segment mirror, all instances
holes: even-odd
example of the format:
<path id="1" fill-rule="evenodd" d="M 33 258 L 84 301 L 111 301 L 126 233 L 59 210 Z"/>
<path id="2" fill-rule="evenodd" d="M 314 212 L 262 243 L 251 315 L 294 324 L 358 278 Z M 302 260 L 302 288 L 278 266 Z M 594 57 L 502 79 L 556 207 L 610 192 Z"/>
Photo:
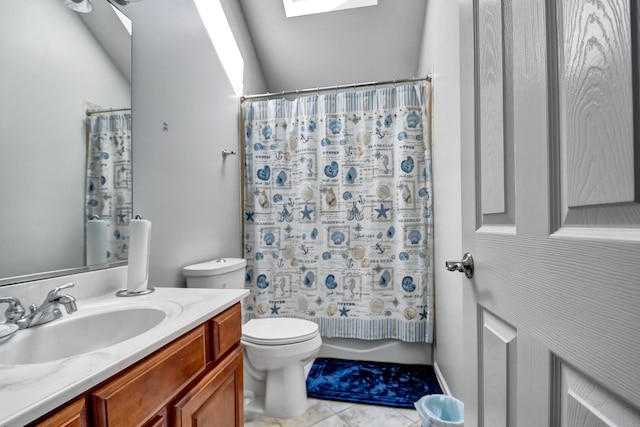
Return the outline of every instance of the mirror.
<path id="1" fill-rule="evenodd" d="M 113 145 L 121 151 L 127 138 L 130 150 L 131 100 L 131 22 L 106 0 L 93 0 L 94 10 L 88 14 L 75 13 L 57 0 L 2 1 L 0 16 L 0 92 L 4 101 L 0 104 L 0 207 L 0 286 L 96 268 L 104 268 L 126 262 L 127 239 L 115 227 L 107 226 L 107 241 L 121 239 L 120 247 L 104 256 L 88 256 L 85 238 L 89 229 L 87 220 L 96 210 L 118 219 L 127 229 L 131 213 L 131 161 L 122 156 L 118 159 L 99 148 Z M 110 162 L 116 165 L 110 170 L 97 171 L 90 169 Z M 119 112 L 87 114 L 88 110 L 123 109 Z M 113 131 L 116 121 L 125 127 L 123 131 Z M 110 187 L 97 192 L 96 185 Z M 127 191 L 129 200 L 122 199 Z"/>

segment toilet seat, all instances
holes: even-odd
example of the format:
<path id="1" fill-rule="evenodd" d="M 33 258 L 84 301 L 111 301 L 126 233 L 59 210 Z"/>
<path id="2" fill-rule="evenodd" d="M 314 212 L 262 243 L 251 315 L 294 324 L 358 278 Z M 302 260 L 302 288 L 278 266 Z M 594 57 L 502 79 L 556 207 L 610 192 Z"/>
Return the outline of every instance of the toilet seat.
<path id="1" fill-rule="evenodd" d="M 285 318 L 268 318 L 266 319 L 253 319 L 244 324 L 242 330 L 242 340 L 249 343 L 260 345 L 283 345 L 299 343 L 312 339 L 318 335 L 318 326 L 316 323 L 301 319 Z"/>

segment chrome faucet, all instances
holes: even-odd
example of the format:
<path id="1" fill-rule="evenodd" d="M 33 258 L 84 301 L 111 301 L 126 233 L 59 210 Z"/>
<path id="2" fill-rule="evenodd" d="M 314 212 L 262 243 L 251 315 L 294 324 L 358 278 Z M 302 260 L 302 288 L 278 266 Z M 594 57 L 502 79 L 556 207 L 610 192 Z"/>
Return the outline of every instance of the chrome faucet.
<path id="1" fill-rule="evenodd" d="M 15 323 L 24 316 L 25 310 L 18 299 L 14 297 L 10 296 L 0 297 L 0 303 L 6 303 L 10 306 L 5 310 L 5 315 L 6 323 Z"/>
<path id="2" fill-rule="evenodd" d="M 76 300 L 73 296 L 65 294 L 60 294 L 60 290 L 75 286 L 72 282 L 66 284 L 55 288 L 48 293 L 43 303 L 39 306 L 34 304 L 29 307 L 29 313 L 27 314 L 17 298 L 11 297 L 0 297 L 0 302 L 5 302 L 9 303 L 9 307 L 5 313 L 6 323 L 14 323 L 18 325 L 20 329 L 28 328 L 50 322 L 63 316 L 59 306 L 62 304 L 69 315 L 77 310 Z"/>

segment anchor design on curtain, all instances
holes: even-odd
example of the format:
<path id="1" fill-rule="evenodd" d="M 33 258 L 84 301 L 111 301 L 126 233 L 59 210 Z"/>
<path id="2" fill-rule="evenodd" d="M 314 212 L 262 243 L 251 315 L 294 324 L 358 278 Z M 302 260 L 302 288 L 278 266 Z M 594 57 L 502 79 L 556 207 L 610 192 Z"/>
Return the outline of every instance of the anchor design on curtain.
<path id="1" fill-rule="evenodd" d="M 302 318 L 318 323 L 322 336 L 364 339 L 397 339 L 409 342 L 433 342 L 432 216 L 430 140 L 424 86 L 420 84 L 301 97 L 291 100 L 244 101 L 243 110 L 245 131 L 244 224 L 244 245 L 247 262 L 246 285 L 252 292 L 245 302 L 245 319 L 278 316 Z"/>

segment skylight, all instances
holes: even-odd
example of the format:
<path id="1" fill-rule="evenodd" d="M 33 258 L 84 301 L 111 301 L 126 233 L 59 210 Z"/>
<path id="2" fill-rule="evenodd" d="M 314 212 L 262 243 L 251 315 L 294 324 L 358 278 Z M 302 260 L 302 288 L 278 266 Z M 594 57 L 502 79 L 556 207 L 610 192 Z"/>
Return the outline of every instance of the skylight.
<path id="1" fill-rule="evenodd" d="M 286 16 L 289 18 L 299 16 L 323 13 L 339 10 L 373 6 L 377 5 L 377 0 L 283 0 Z"/>
<path id="2" fill-rule="evenodd" d="M 237 95 L 241 95 L 243 91 L 244 61 L 241 53 L 223 9 L 220 0 L 195 0 L 196 6 L 210 38 L 226 72 L 227 76 Z"/>
<path id="3" fill-rule="evenodd" d="M 132 24 L 131 20 L 122 13 L 119 9 L 114 6 L 110 4 L 122 24 L 126 29 L 130 36 L 131 34 L 132 36 Z"/>

